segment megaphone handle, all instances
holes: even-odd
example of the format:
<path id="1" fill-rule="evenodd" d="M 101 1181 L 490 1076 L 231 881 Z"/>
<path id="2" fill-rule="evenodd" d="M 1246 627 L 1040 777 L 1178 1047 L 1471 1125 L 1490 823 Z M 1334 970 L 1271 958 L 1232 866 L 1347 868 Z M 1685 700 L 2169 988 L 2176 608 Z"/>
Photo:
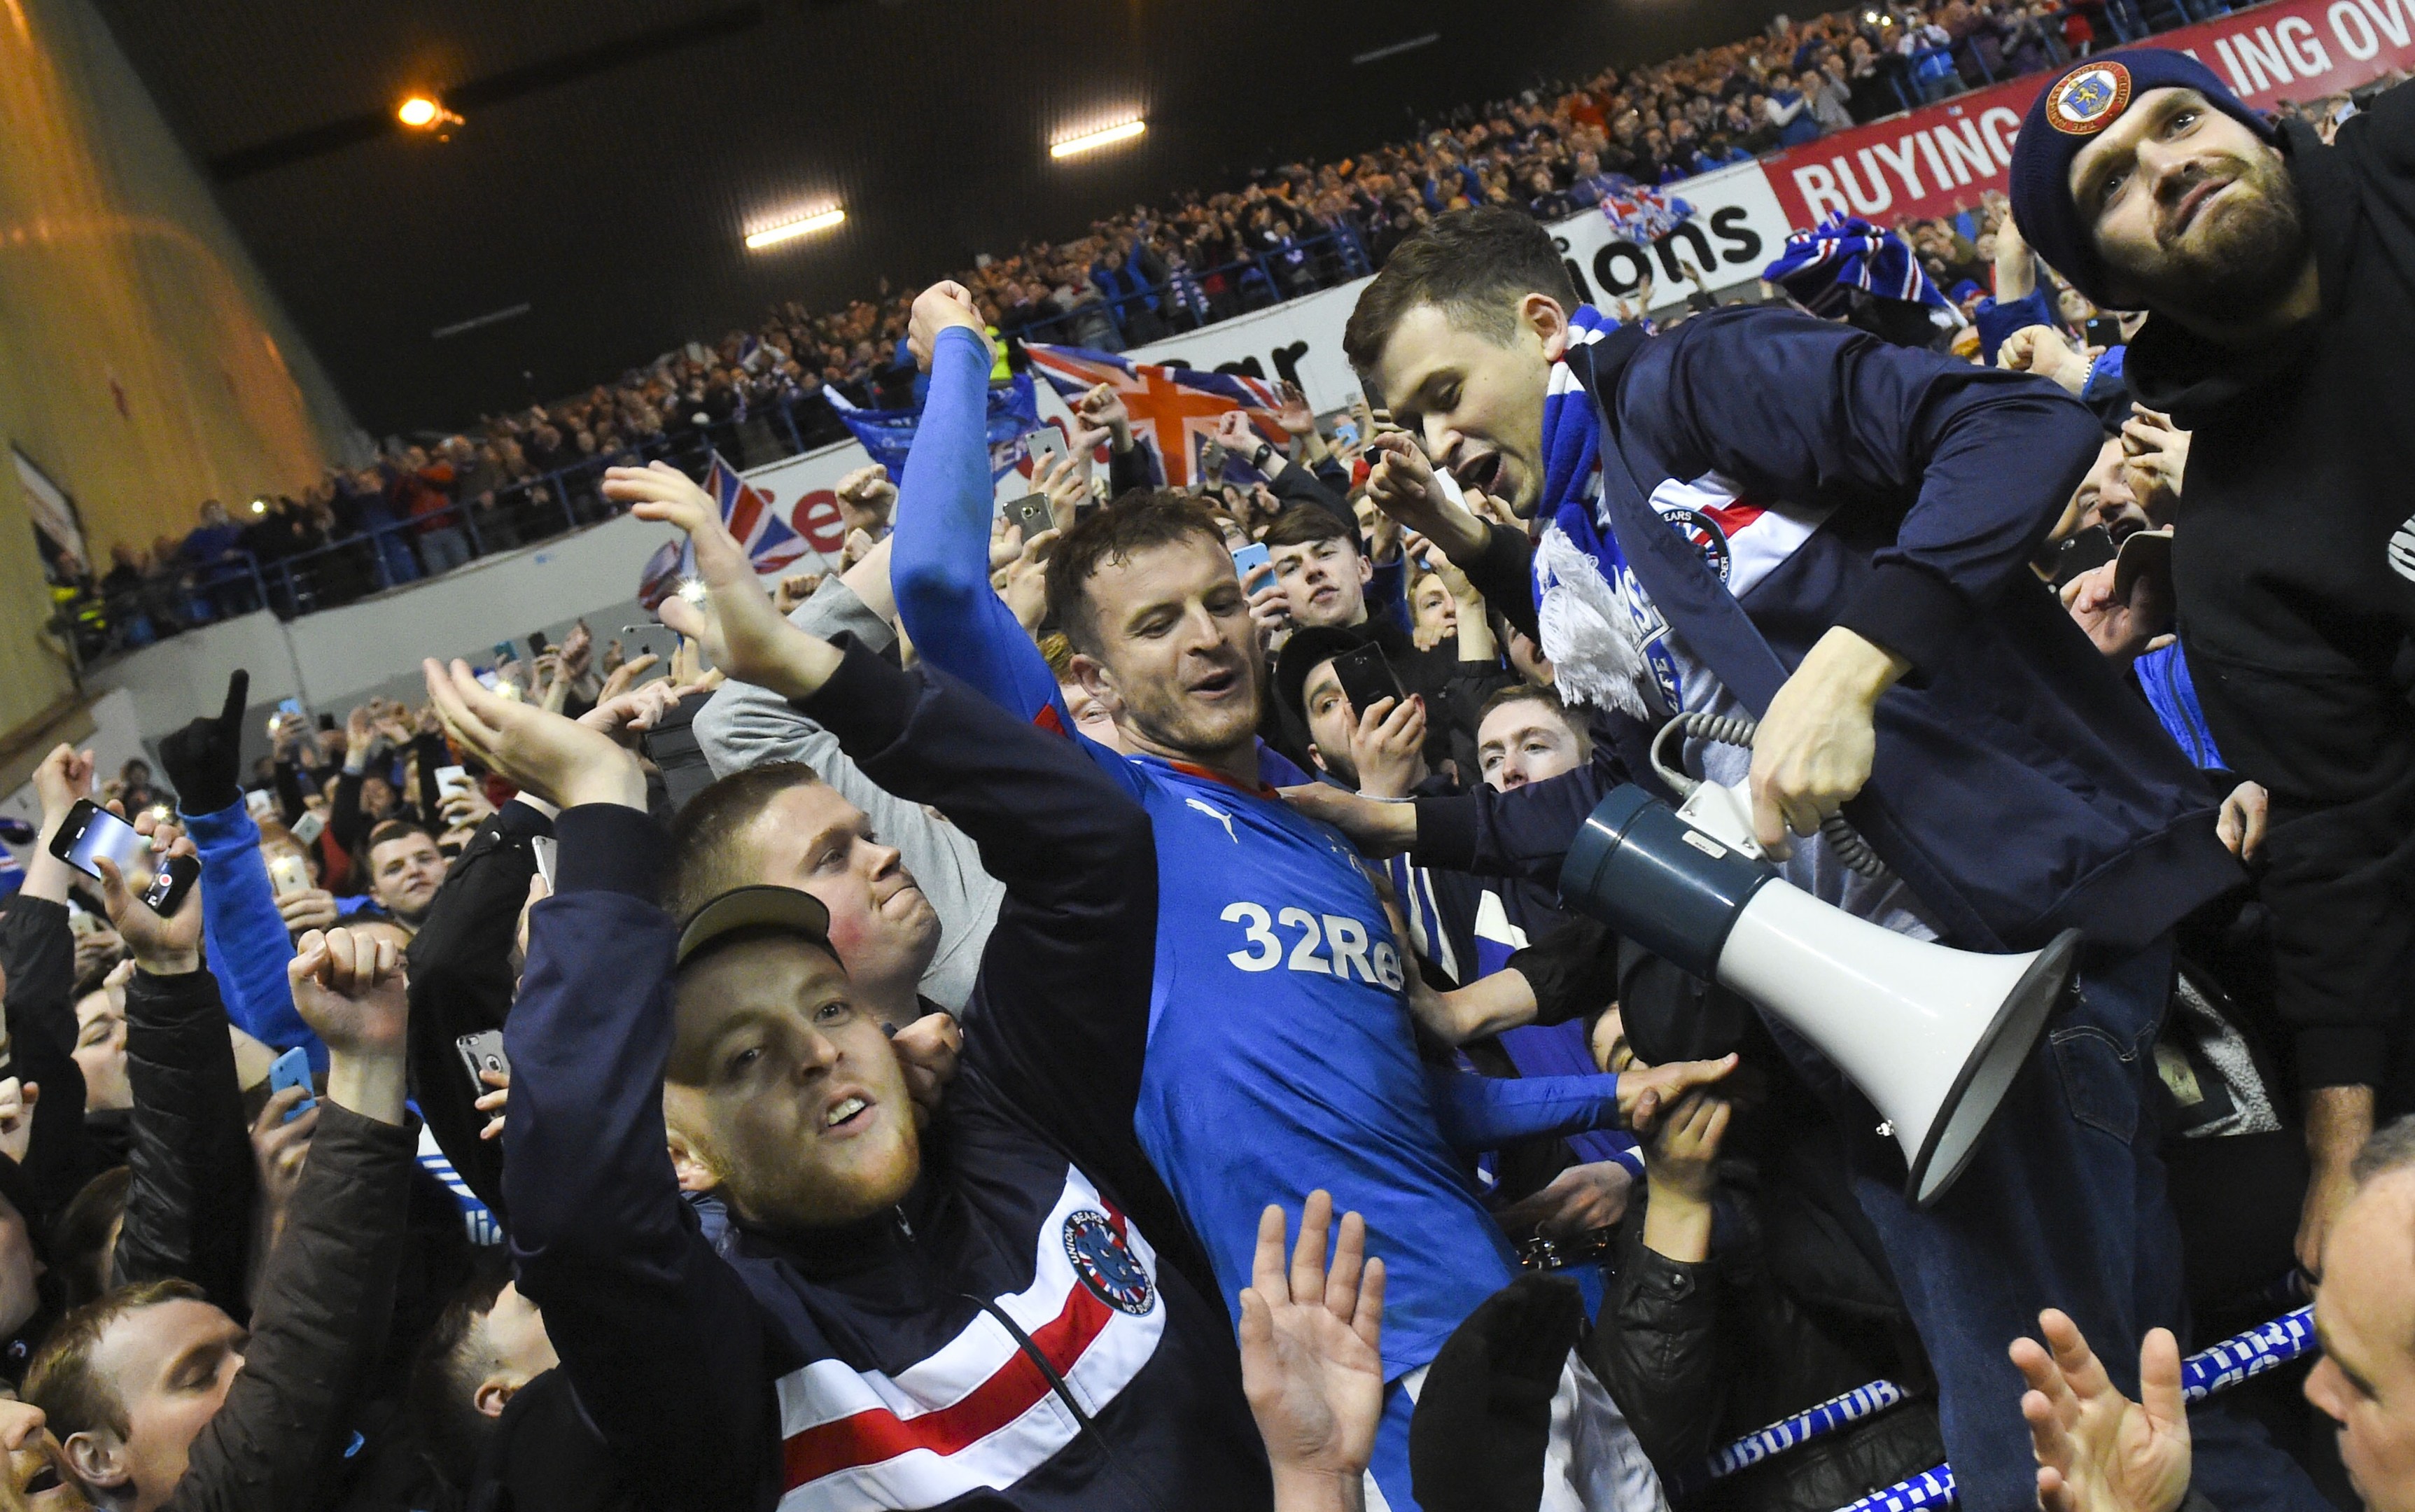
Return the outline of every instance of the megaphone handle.
<path id="1" fill-rule="evenodd" d="M 1704 783 L 1666 759 L 1664 746 L 1673 733 L 1750 750 L 1757 735 L 1757 722 L 1738 716 L 1717 715 L 1704 711 L 1690 711 L 1675 715 L 1654 736 L 1649 754 L 1657 774 L 1681 801 L 1689 797 Z M 1890 873 L 1867 841 L 1840 814 L 1824 816 L 1820 827 L 1821 835 L 1837 860 L 1856 873 L 1873 881 L 1886 879 Z"/>

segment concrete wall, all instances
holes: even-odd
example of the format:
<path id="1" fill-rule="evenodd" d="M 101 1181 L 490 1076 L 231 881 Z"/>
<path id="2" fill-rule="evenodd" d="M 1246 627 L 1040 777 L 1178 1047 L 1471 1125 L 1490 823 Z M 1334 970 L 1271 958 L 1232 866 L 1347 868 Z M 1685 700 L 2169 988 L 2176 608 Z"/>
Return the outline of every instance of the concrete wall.
<path id="1" fill-rule="evenodd" d="M 485 666 L 498 641 L 524 645 L 530 632 L 543 630 L 556 642 L 583 616 L 602 647 L 616 636 L 667 653 L 673 637 L 648 621 L 634 600 L 641 568 L 653 550 L 674 533 L 667 527 L 622 516 L 551 542 L 478 560 L 460 569 L 288 623 L 264 611 L 193 630 L 137 651 L 91 674 L 89 686 L 121 690 L 131 699 L 134 722 L 150 741 L 221 706 L 228 676 L 239 666 L 250 673 L 248 744 L 265 752 L 264 714 L 285 697 L 299 698 L 308 711 L 341 717 L 372 693 L 425 702 L 417 668 L 420 658 L 461 656 Z M 623 625 L 648 623 L 652 635 L 622 636 Z"/>

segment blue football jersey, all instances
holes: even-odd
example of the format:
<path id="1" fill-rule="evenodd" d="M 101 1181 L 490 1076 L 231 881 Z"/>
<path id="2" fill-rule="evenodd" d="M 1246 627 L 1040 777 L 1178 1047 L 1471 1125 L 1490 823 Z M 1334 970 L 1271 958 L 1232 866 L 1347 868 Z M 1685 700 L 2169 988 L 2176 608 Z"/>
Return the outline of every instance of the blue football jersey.
<path id="1" fill-rule="evenodd" d="M 1224 1299 L 1238 1320 L 1239 1291 L 1249 1284 L 1259 1213 L 1271 1202 L 1296 1216 L 1312 1190 L 1329 1189 L 1339 1210 L 1360 1212 L 1368 1226 L 1368 1252 L 1384 1258 L 1388 1271 L 1383 1346 L 1388 1380 L 1428 1363 L 1461 1320 L 1515 1275 L 1512 1252 L 1440 1131 L 1402 992 L 1406 969 L 1364 863 L 1343 837 L 1287 807 L 1269 789 L 1253 794 L 1206 770 L 1146 756 L 1119 759 L 1156 829 L 1161 890 L 1155 978 L 1136 1133 L 1208 1251 Z"/>

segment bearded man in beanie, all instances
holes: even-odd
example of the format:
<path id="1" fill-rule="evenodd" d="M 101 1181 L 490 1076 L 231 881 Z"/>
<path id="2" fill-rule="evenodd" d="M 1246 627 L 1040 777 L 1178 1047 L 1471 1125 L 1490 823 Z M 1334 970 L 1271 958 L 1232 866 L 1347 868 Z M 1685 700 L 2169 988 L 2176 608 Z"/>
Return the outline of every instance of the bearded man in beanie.
<path id="1" fill-rule="evenodd" d="M 2352 1188 L 2348 1167 L 2377 1118 L 2415 1105 L 2405 1008 L 2415 971 L 2415 89 L 2394 87 L 2323 144 L 2309 125 L 2262 120 L 2194 58 L 2142 48 L 2093 57 L 2068 69 L 2039 97 L 2018 136 L 2012 170 L 2013 210 L 2029 243 L 2097 304 L 2151 312 L 2125 361 L 2135 397 L 2195 433 L 2172 559 L 2180 633 L 2211 729 L 2228 765 L 2272 793 L 2262 896 L 2273 915 L 2279 1010 L 2291 1027 L 2313 1169 L 2299 1234 L 2301 1262 L 2319 1276 L 2323 1235 Z"/>

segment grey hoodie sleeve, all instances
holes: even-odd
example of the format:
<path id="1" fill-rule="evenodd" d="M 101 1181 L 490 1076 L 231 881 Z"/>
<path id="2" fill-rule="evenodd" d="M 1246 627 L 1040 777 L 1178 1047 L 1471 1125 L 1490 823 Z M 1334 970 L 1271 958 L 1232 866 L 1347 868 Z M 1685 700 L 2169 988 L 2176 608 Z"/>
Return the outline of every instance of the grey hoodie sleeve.
<path id="1" fill-rule="evenodd" d="M 868 816 L 884 842 L 894 845 L 941 922 L 940 947 L 920 983 L 923 995 L 952 1012 L 963 1012 L 1003 894 L 1003 887 L 982 868 L 975 845 L 952 824 L 921 806 L 897 799 L 872 782 L 843 752 L 836 738 L 774 693 L 735 681 L 725 683 L 693 722 L 699 744 L 716 776 L 773 761 L 802 761 Z M 894 627 L 869 609 L 835 574 L 788 617 L 799 627 L 826 639 L 846 631 L 870 649 L 883 651 L 895 642 Z"/>

